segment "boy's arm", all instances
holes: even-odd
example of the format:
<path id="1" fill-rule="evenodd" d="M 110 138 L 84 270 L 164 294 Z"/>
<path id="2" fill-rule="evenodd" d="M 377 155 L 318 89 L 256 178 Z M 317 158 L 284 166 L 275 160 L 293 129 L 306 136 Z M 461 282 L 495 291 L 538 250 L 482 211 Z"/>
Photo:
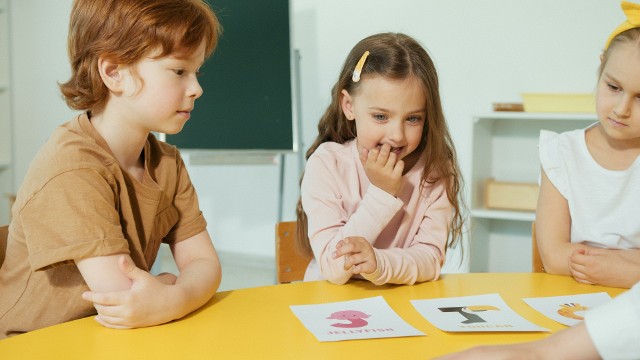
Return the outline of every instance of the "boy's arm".
<path id="1" fill-rule="evenodd" d="M 156 277 L 136 267 L 128 256 L 118 255 L 85 259 L 77 262 L 81 273 L 92 291 L 83 294 L 84 299 L 93 302 L 98 314 L 96 320 L 105 326 L 115 328 L 129 328 L 150 326 L 164 323 L 182 317 L 203 305 L 212 297 L 219 285 L 221 277 L 220 264 L 207 231 L 206 230 L 190 238 L 172 245 L 172 249 L 180 274 L 173 285 L 169 285 L 162 277 Z M 130 281 L 128 287 L 126 281 Z"/>
<path id="2" fill-rule="evenodd" d="M 180 272 L 177 278 L 175 285 L 182 293 L 185 298 L 183 305 L 182 313 L 179 317 L 184 316 L 197 309 L 210 300 L 217 290 L 220 284 L 222 272 L 219 260 L 208 231 L 205 230 L 200 233 L 186 240 L 175 243 L 171 247 L 177 266 Z"/>
<path id="3" fill-rule="evenodd" d="M 585 250 L 591 248 L 587 245 L 571 243 L 570 239 L 571 223 L 571 219 L 567 200 L 564 198 L 547 177 L 543 169 L 541 169 L 541 183 L 536 212 L 536 226 L 537 242 L 545 271 L 552 274 L 571 275 L 569 267 L 569 259 L 572 253 L 576 250 L 581 249 Z"/>

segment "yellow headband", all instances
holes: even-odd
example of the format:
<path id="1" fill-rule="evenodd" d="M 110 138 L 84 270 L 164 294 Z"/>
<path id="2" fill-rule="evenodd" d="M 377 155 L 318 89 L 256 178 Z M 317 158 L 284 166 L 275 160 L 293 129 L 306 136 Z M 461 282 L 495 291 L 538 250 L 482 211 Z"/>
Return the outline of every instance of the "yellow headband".
<path id="1" fill-rule="evenodd" d="M 631 2 L 624 1 L 621 3 L 621 7 L 628 19 L 618 26 L 609 37 L 605 45 L 605 50 L 608 48 L 611 42 L 616 36 L 625 31 L 631 29 L 640 27 L 640 4 L 631 3 Z"/>
<path id="2" fill-rule="evenodd" d="M 365 52 L 360 59 L 357 64 L 353 72 L 352 79 L 354 82 L 358 82 L 360 79 L 361 72 L 365 62 L 369 54 L 369 51 L 365 51 Z"/>

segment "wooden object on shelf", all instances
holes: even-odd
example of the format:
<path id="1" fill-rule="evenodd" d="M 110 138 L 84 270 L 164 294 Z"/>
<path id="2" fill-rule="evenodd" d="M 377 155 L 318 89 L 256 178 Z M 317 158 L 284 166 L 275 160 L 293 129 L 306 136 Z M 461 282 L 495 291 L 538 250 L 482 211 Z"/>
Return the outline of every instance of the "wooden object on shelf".
<path id="1" fill-rule="evenodd" d="M 286 222 L 280 222 L 276 224 L 276 271 L 278 284 L 289 283 L 295 281 L 302 281 L 307 267 L 312 258 L 309 256 L 301 254 L 297 249 L 295 242 L 296 236 L 296 227 L 297 225 L 295 221 L 290 221 Z"/>
<path id="2" fill-rule="evenodd" d="M 494 111 L 503 112 L 520 112 L 524 111 L 524 107 L 523 103 L 507 103 L 497 102 L 492 104 L 492 107 Z"/>
<path id="3" fill-rule="evenodd" d="M 484 207 L 491 209 L 523 210 L 534 211 L 536 208 L 539 188 L 538 184 L 530 183 L 502 182 L 490 178 L 485 182 L 484 191 Z"/>

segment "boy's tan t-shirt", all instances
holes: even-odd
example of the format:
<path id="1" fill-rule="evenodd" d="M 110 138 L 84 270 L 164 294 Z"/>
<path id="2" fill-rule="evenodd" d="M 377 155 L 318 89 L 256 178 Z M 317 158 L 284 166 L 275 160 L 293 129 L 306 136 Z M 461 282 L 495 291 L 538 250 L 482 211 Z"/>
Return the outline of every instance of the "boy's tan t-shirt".
<path id="1" fill-rule="evenodd" d="M 158 141 L 150 134 L 144 148 L 145 175 L 141 183 L 121 169 L 104 139 L 97 133 L 87 116 L 83 114 L 58 128 L 36 156 L 31 164 L 13 207 L 5 261 L 0 269 L 0 338 L 17 334 L 95 314 L 92 304 L 82 299 L 81 294 L 88 289 L 74 261 L 86 258 L 128 253 L 138 267 L 148 271 L 154 262 L 161 242 L 172 244 L 195 235 L 206 229 L 206 223 L 199 207 L 196 194 L 179 153 L 175 147 Z"/>

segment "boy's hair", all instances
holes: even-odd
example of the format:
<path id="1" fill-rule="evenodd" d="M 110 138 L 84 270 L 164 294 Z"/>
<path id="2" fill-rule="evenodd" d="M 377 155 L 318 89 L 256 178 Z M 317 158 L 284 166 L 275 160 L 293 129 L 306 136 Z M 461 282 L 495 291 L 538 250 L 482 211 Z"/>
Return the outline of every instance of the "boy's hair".
<path id="1" fill-rule="evenodd" d="M 635 44 L 636 48 L 640 51 L 640 28 L 635 27 L 622 32 L 614 37 L 603 52 L 602 56 L 602 60 L 600 65 L 598 69 L 598 79 L 602 74 L 602 72 L 610 56 L 611 52 L 621 44 L 626 43 Z"/>
<path id="2" fill-rule="evenodd" d="M 153 51 L 160 51 L 157 57 L 170 55 L 189 57 L 204 41 L 206 57 L 210 56 L 215 48 L 221 29 L 219 22 L 211 8 L 202 0 L 75 0 L 70 17 L 68 41 L 68 52 L 72 73 L 70 80 L 60 86 L 63 96 L 69 107 L 78 110 L 89 110 L 95 113 L 101 112 L 107 103 L 109 92 L 98 73 L 98 58 L 103 57 L 122 65 L 132 65 Z"/>
<path id="3" fill-rule="evenodd" d="M 321 144 L 328 141 L 340 143 L 344 143 L 357 137 L 355 122 L 347 119 L 342 110 L 340 101 L 342 88 L 351 94 L 356 93 L 361 82 L 352 82 L 352 75 L 357 63 L 366 50 L 370 53 L 365 62 L 361 72 L 362 77 L 375 75 L 390 79 L 405 79 L 411 76 L 419 80 L 423 85 L 426 95 L 426 121 L 420 146 L 414 151 L 422 151 L 427 158 L 421 180 L 422 184 L 445 181 L 448 199 L 452 205 L 454 212 L 449 229 L 448 247 L 453 247 L 461 237 L 463 222 L 462 210 L 463 204 L 461 195 L 462 179 L 457 162 L 455 149 L 447 127 L 440 100 L 438 77 L 432 60 L 424 48 L 415 40 L 409 36 L 399 33 L 381 33 L 367 37 L 356 44 L 347 57 L 337 82 L 332 89 L 331 103 L 320 120 L 318 126 L 318 136 L 306 153 L 307 160 Z M 297 242 L 299 250 L 306 254 L 312 255 L 307 232 L 307 219 L 299 199 L 297 209 Z"/>

